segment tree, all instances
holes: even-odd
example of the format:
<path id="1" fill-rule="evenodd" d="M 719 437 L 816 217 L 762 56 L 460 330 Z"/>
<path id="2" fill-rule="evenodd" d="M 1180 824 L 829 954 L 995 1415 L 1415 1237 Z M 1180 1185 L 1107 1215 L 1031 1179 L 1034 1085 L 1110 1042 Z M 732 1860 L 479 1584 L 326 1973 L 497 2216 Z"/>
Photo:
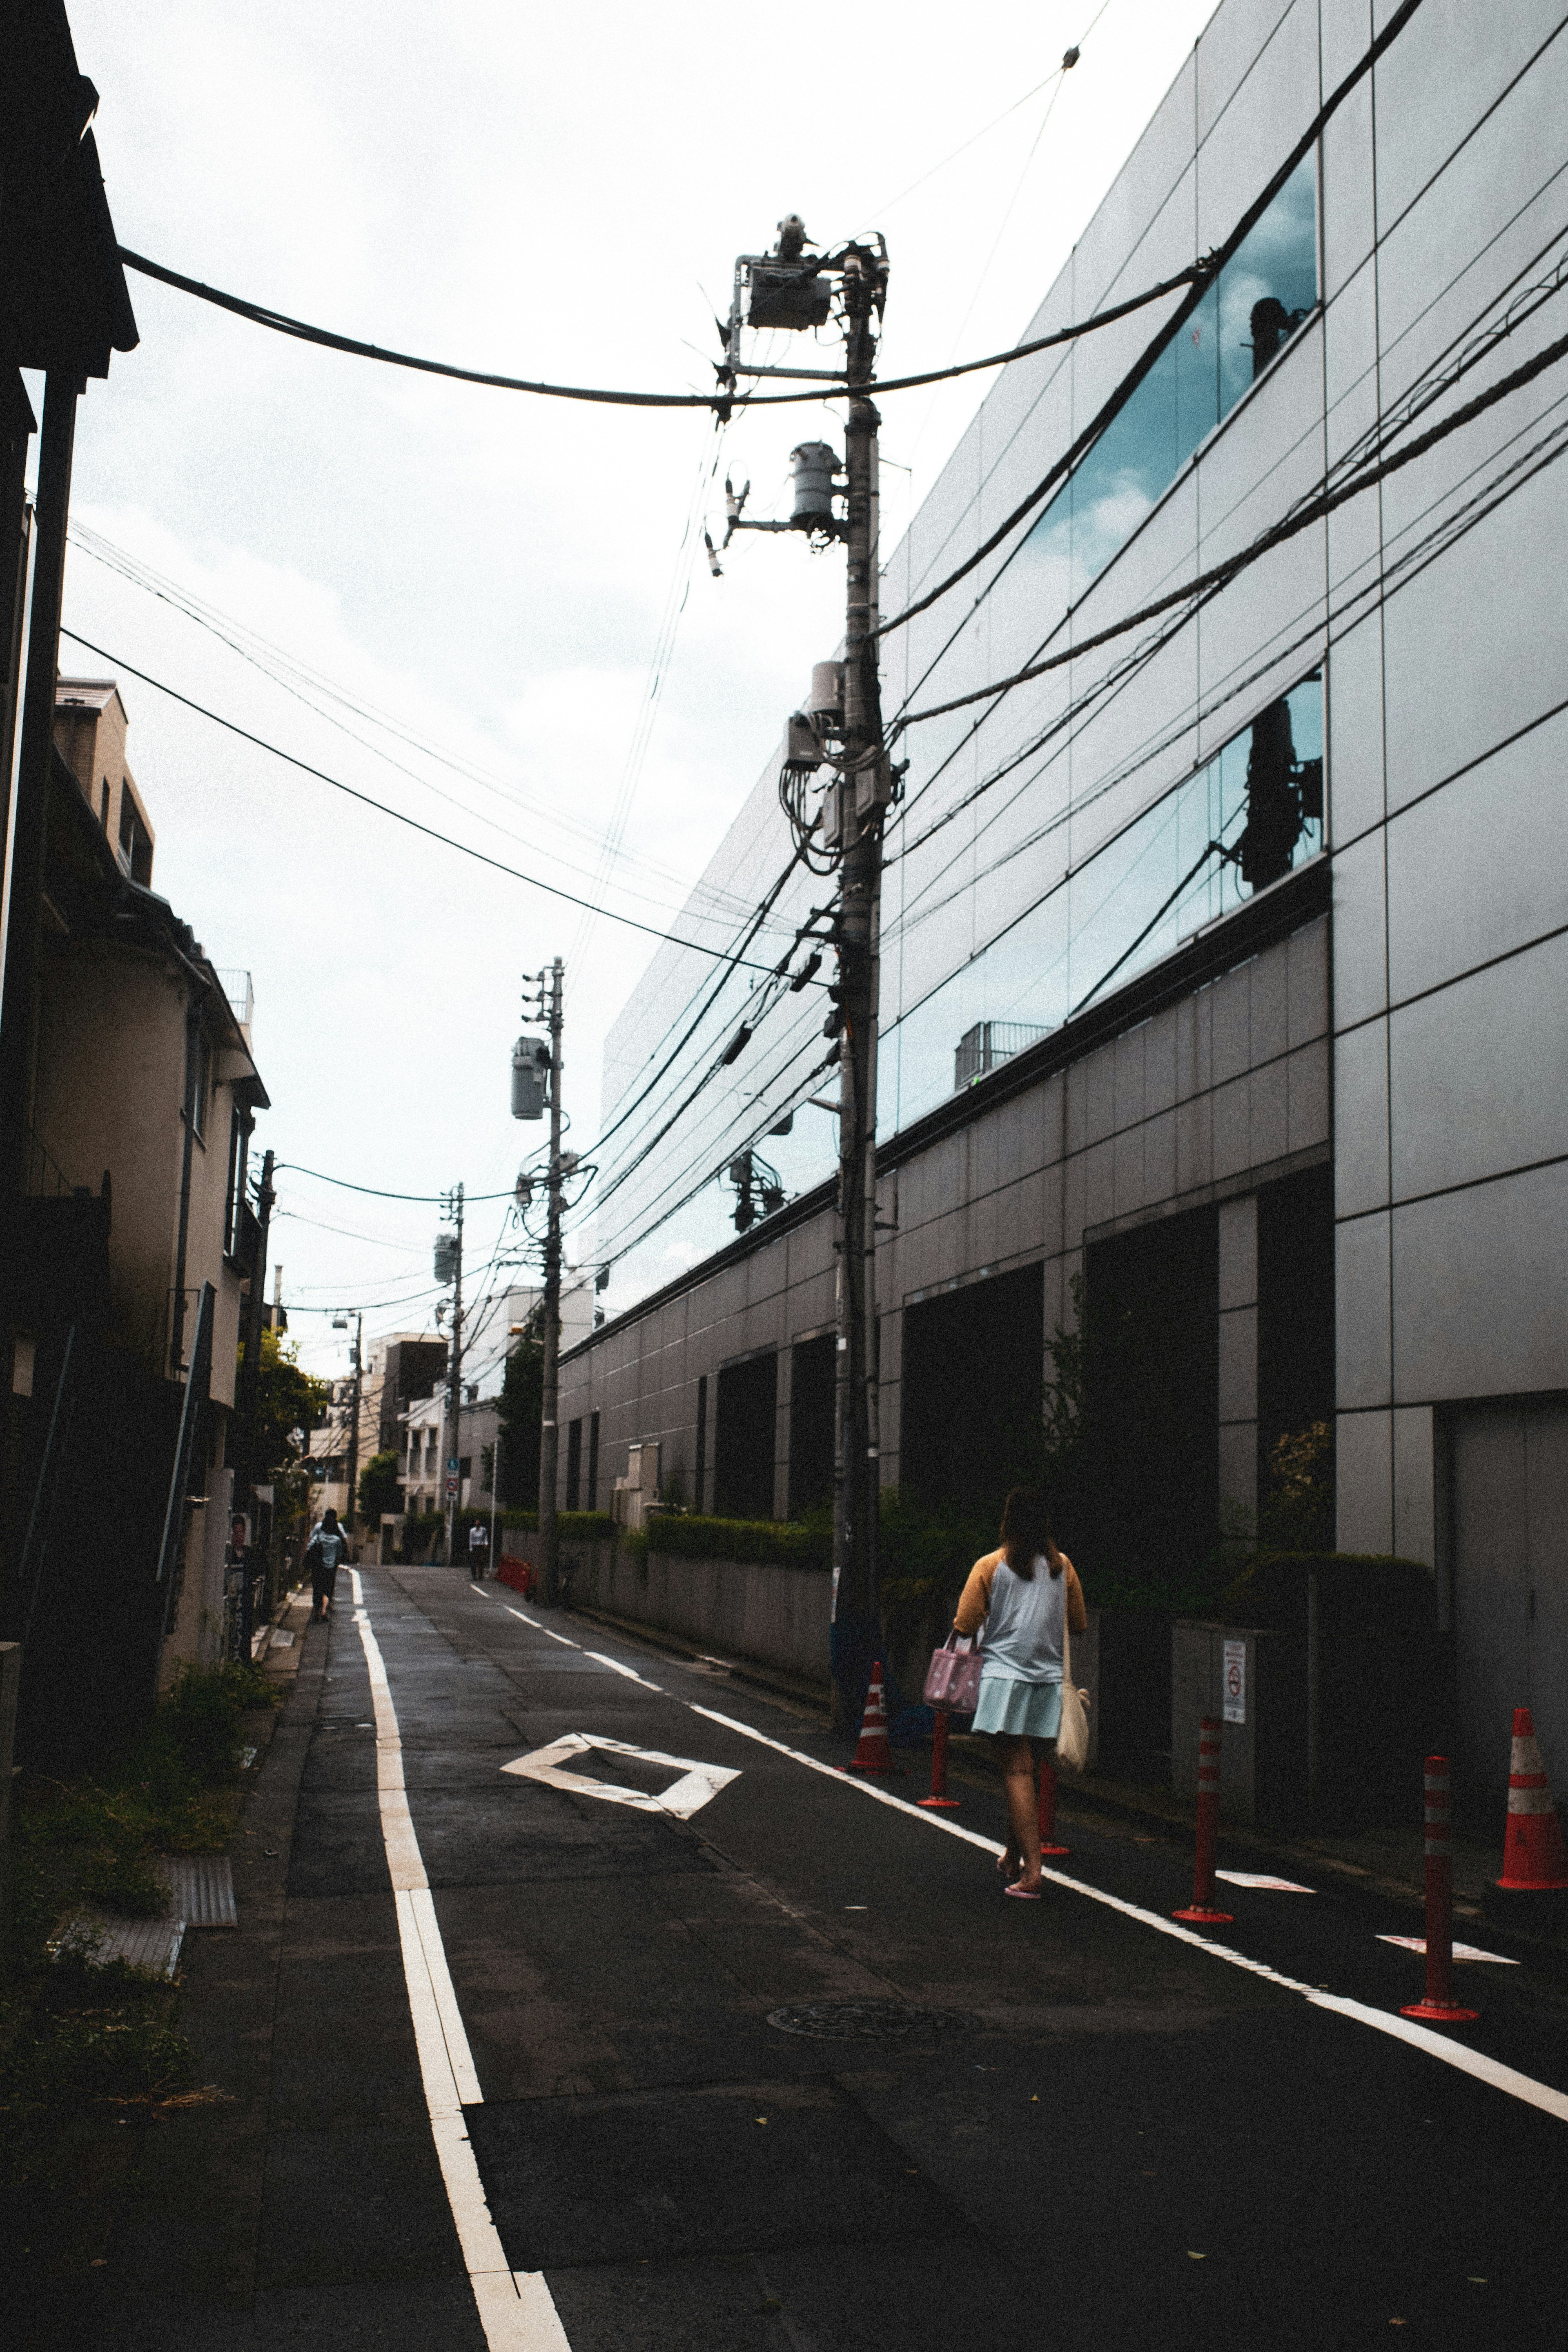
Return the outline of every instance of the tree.
<path id="1" fill-rule="evenodd" d="M 543 1351 L 541 1308 L 536 1308 L 530 1317 L 508 1355 L 498 1414 L 501 1449 L 500 1502 L 503 1507 L 525 1508 L 537 1507 L 539 1493 L 539 1461 L 542 1408 Z"/>
<path id="2" fill-rule="evenodd" d="M 262 1330 L 255 1473 L 259 1483 L 270 1482 L 299 1460 L 304 1449 L 294 1438 L 294 1432 L 307 1433 L 323 1423 L 331 1400 L 331 1385 L 308 1374 L 299 1366 L 295 1343 L 283 1343 L 276 1331 Z M 243 1342 L 239 1351 L 243 1362 Z"/>
<path id="3" fill-rule="evenodd" d="M 402 1492 L 398 1477 L 399 1456 L 395 1450 L 374 1454 L 360 1475 L 357 1501 L 360 1518 L 373 1530 L 377 1528 L 384 1514 L 399 1512 L 402 1508 Z"/>

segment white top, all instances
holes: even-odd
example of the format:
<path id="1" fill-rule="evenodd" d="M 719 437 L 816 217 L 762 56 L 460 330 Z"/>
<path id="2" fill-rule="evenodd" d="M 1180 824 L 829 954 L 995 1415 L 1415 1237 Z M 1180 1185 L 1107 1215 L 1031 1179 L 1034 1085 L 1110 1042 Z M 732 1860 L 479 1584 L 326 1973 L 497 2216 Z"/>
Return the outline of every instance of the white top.
<path id="1" fill-rule="evenodd" d="M 982 1646 L 982 1679 L 1013 1679 L 1034 1683 L 1060 1683 L 1063 1677 L 1063 1644 L 1067 1589 L 1067 1573 L 1053 1578 L 1046 1557 L 1036 1559 L 1031 1579 L 1022 1579 L 1003 1560 L 997 1567 L 992 1582 Z"/>

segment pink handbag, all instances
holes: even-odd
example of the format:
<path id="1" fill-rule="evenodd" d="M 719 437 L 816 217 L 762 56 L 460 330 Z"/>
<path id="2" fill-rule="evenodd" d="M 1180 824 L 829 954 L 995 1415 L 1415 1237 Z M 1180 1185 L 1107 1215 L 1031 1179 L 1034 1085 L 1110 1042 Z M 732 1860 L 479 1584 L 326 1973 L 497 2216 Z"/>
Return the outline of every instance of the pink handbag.
<path id="1" fill-rule="evenodd" d="M 983 1658 L 980 1647 L 967 1637 L 952 1633 L 942 1646 L 933 1651 L 922 1694 L 928 1704 L 952 1712 L 972 1714 L 977 1703 Z"/>

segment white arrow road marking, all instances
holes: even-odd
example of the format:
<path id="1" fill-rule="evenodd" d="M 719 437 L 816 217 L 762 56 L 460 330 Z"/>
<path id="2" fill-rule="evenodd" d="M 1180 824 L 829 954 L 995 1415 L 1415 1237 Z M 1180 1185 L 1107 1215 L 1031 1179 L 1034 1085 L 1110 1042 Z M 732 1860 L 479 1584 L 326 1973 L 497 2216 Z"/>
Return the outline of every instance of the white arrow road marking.
<path id="1" fill-rule="evenodd" d="M 572 2352 L 543 2273 L 511 2272 L 488 2206 L 462 2109 L 482 2099 L 407 1801 L 404 1779 L 400 1732 L 384 1663 L 367 1612 L 362 1606 L 354 1613 L 369 1671 L 376 1730 L 378 1801 L 385 1851 L 395 1895 L 405 1982 L 431 2129 L 468 2275 L 489 2352 Z"/>
<path id="2" fill-rule="evenodd" d="M 1250 1890 L 1312 1894 L 1316 1890 L 1275 1875 L 1252 1874 L 1216 1869 L 1215 1875 L 1219 1880 Z"/>
<path id="3" fill-rule="evenodd" d="M 503 1771 L 578 1795 L 585 1795 L 641 1810 L 657 1811 L 687 1820 L 740 1775 L 739 1769 L 708 1764 L 600 1737 L 574 1733 L 500 1768 Z M 682 1775 L 668 1789 L 658 1795 L 593 1779 L 564 1769 L 566 1759 L 595 1750 L 620 1755 L 669 1768 Z"/>

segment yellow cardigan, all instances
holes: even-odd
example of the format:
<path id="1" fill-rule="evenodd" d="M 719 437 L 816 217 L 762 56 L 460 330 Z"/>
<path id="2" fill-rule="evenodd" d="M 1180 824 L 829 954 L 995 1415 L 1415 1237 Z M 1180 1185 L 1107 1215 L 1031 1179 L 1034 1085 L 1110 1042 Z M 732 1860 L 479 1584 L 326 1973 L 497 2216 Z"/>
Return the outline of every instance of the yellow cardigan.
<path id="1" fill-rule="evenodd" d="M 966 1581 L 954 1619 L 955 1632 L 968 1637 L 978 1632 L 989 1612 L 991 1589 L 996 1572 L 1005 1557 L 1005 1549 L 1000 1549 L 976 1561 Z M 1081 1633 L 1087 1630 L 1087 1610 L 1080 1584 L 1071 1562 L 1061 1554 L 1066 1582 L 1066 1621 L 1070 1633 Z"/>

